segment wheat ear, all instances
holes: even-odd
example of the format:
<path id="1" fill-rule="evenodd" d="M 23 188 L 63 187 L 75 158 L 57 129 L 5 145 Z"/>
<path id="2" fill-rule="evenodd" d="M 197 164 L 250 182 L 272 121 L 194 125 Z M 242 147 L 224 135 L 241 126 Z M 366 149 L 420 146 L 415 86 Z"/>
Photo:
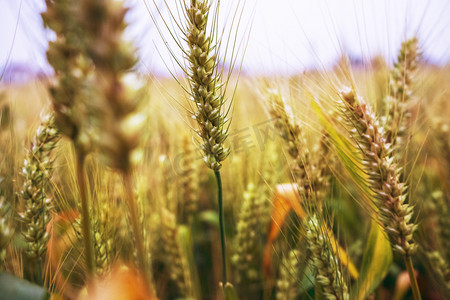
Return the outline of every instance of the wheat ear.
<path id="1" fill-rule="evenodd" d="M 43 118 L 41 125 L 38 128 L 31 144 L 31 148 L 26 157 L 22 171 L 23 176 L 25 181 L 19 194 L 21 198 L 25 201 L 25 207 L 23 212 L 19 213 L 19 217 L 24 224 L 26 229 L 23 234 L 27 243 L 26 255 L 34 261 L 37 266 L 37 280 L 42 281 L 41 267 L 42 259 L 46 252 L 49 235 L 47 232 L 47 226 L 51 217 L 50 212 L 52 205 L 52 200 L 50 191 L 50 180 L 53 168 L 53 164 L 52 151 L 60 137 L 54 123 L 54 119 L 52 115 L 48 115 Z"/>
<path id="2" fill-rule="evenodd" d="M 396 148 L 398 153 L 405 144 L 404 140 L 409 127 L 410 112 L 408 108 L 409 101 L 412 93 L 411 87 L 415 71 L 417 67 L 420 54 L 418 48 L 418 42 L 417 38 L 413 38 L 402 43 L 398 57 L 390 76 L 389 87 L 389 94 L 386 100 L 387 107 L 386 132 L 386 140 Z"/>
<path id="3" fill-rule="evenodd" d="M 349 299 L 348 289 L 342 274 L 340 265 L 337 256 L 334 254 L 333 247 L 328 231 L 324 225 L 324 220 L 321 220 L 317 215 L 313 214 L 305 220 L 306 234 L 306 238 L 311 257 L 310 259 L 315 271 L 315 278 L 322 287 L 324 292 L 324 296 L 328 299 Z"/>
<path id="4" fill-rule="evenodd" d="M 6 251 L 13 234 L 13 229 L 11 225 L 11 219 L 10 208 L 7 202 L 6 203 L 6 198 L 2 195 L 0 195 L 0 273 L 3 269 L 3 263 L 6 255 Z"/>
<path id="5" fill-rule="evenodd" d="M 444 289 L 448 297 L 449 294 L 450 296 L 450 267 L 447 261 L 444 259 L 439 251 L 434 251 L 430 252 L 425 253 L 427 257 L 431 264 L 433 271 L 436 275 L 438 281 Z"/>
<path id="6" fill-rule="evenodd" d="M 58 131 L 54 123 L 54 119 L 52 115 L 48 115 L 43 118 L 42 124 L 38 127 L 35 136 L 31 144 L 31 148 L 26 157 L 22 171 L 25 181 L 20 193 L 21 198 L 25 200 L 25 210 L 20 215 L 20 219 L 24 222 L 26 229 L 24 236 L 28 244 L 27 253 L 29 257 L 37 260 L 42 258 L 46 250 L 46 245 L 49 237 L 46 231 L 47 224 L 50 220 L 50 209 L 52 205 L 49 191 L 50 183 L 50 179 L 53 167 L 52 151 L 55 147 L 59 137 Z"/>
<path id="7" fill-rule="evenodd" d="M 280 267 L 280 273 L 279 278 L 276 283 L 277 288 L 276 297 L 277 300 L 292 300 L 297 299 L 298 292 L 298 281 L 300 277 L 300 250 L 290 250 L 287 255 L 283 257 Z"/>
<path id="8" fill-rule="evenodd" d="M 85 159 L 91 148 L 91 140 L 87 129 L 88 127 L 84 91 L 88 81 L 88 77 L 92 70 L 91 64 L 84 54 L 84 50 L 82 46 L 85 42 L 78 17 L 80 12 L 78 2 L 70 0 L 66 1 L 56 1 L 46 0 L 47 9 L 42 15 L 45 24 L 56 33 L 56 40 L 49 43 L 49 48 L 47 52 L 47 58 L 56 73 L 49 89 L 55 114 L 55 122 L 61 134 L 68 137 L 73 143 L 76 154 L 76 171 L 81 203 L 82 217 L 82 227 L 85 259 L 89 278 L 95 274 L 95 259 L 89 212 L 86 181 L 84 170 Z"/>
<path id="9" fill-rule="evenodd" d="M 188 263 L 186 257 L 185 257 L 178 241 L 178 227 L 176 221 L 175 215 L 166 209 L 163 209 L 161 218 L 162 228 L 161 236 L 164 250 L 167 255 L 167 261 L 171 278 L 176 284 L 181 294 L 181 296 L 186 297 L 190 295 L 192 289 Z"/>
<path id="10" fill-rule="evenodd" d="M 193 146 L 194 146 L 191 140 L 188 136 L 183 136 L 182 146 L 184 158 L 182 162 L 181 169 L 180 183 L 181 187 L 180 200 L 182 207 L 183 220 L 189 224 L 191 224 L 197 211 L 198 207 L 198 176 L 196 160 L 196 152 Z"/>
<path id="11" fill-rule="evenodd" d="M 319 144 L 314 147 L 314 152 L 320 152 L 316 159 L 311 156 L 309 149 L 305 146 L 307 143 L 305 139 L 303 131 L 299 124 L 294 119 L 292 110 L 281 96 L 279 92 L 272 90 L 268 90 L 269 113 L 275 120 L 275 126 L 281 136 L 285 142 L 289 154 L 294 160 L 294 166 L 292 170 L 298 187 L 299 194 L 303 197 L 305 201 L 304 205 L 311 206 L 317 206 L 320 211 L 321 203 L 327 191 L 329 176 L 329 172 L 328 165 L 330 156 L 329 145 L 327 145 L 327 136 L 323 133 Z"/>
<path id="12" fill-rule="evenodd" d="M 142 228 L 141 229 L 137 200 L 133 192 L 132 176 L 135 154 L 139 143 L 140 132 L 145 120 L 142 114 L 138 114 L 138 106 L 145 97 L 144 81 L 134 74 L 132 70 L 136 62 L 135 52 L 131 44 L 123 40 L 123 32 L 127 25 L 124 20 L 127 9 L 123 7 L 123 1 L 83 0 L 80 4 L 82 12 L 82 26 L 86 33 L 86 37 L 84 47 L 88 56 L 96 66 L 94 100 L 89 107 L 93 124 L 96 130 L 94 136 L 95 145 L 99 148 L 101 157 L 107 165 L 120 171 L 122 176 L 125 190 L 125 198 L 128 204 L 133 232 L 136 245 L 139 267 L 142 271 L 146 282 L 149 294 L 154 295 L 149 265 L 145 251 Z"/>
<path id="13" fill-rule="evenodd" d="M 400 180 L 401 169 L 396 164 L 392 144 L 388 143 L 383 129 L 380 125 L 370 105 L 361 98 L 357 96 L 355 91 L 350 88 L 345 88 L 340 91 L 342 113 L 348 125 L 354 133 L 354 138 L 362 153 L 364 166 L 369 176 L 369 184 L 374 193 L 375 206 L 379 209 L 379 218 L 391 242 L 392 249 L 403 256 L 409 273 L 413 289 L 415 299 L 420 299 L 420 295 L 414 273 L 411 257 L 414 253 L 416 249 L 416 245 L 413 239 L 413 234 L 417 227 L 413 219 L 413 206 L 406 202 L 407 194 L 406 195 L 407 185 Z"/>
<path id="14" fill-rule="evenodd" d="M 314 268 L 316 280 L 322 285 L 325 295 L 328 299 L 347 299 L 348 295 L 347 286 L 340 272 L 339 260 L 336 254 L 334 253 L 323 216 L 322 205 L 322 201 L 328 189 L 329 170 L 327 164 L 329 161 L 329 145 L 327 145 L 327 136 L 324 134 L 321 139 L 315 150 L 321 154 L 317 156 L 317 162 L 312 158 L 309 151 L 306 146 L 306 142 L 299 124 L 295 122 L 290 108 L 287 106 L 279 93 L 271 90 L 269 94 L 270 114 L 274 117 L 276 121 L 275 125 L 287 145 L 288 152 L 295 161 L 293 171 L 298 188 L 299 193 L 303 199 L 303 206 L 307 209 L 308 217 L 304 223 L 306 231 L 306 239 L 310 254 L 309 258 Z"/>
<path id="15" fill-rule="evenodd" d="M 261 229 L 260 216 L 262 211 L 261 202 L 258 198 L 260 196 L 254 184 L 250 183 L 244 193 L 244 197 L 237 225 L 237 231 L 235 241 L 235 253 L 232 258 L 232 261 L 238 271 L 237 280 L 238 283 L 244 286 L 249 283 L 254 282 L 259 278 L 260 274 L 258 258 L 258 253 L 261 245 L 258 242 L 260 230 Z"/>
<path id="16" fill-rule="evenodd" d="M 400 181 L 400 168 L 396 165 L 393 155 L 392 145 L 387 142 L 383 128 L 380 125 L 370 105 L 361 98 L 356 96 L 354 90 L 346 88 L 341 91 L 342 105 L 343 112 L 346 119 L 349 124 L 354 127 L 356 141 L 360 148 L 364 158 L 364 165 L 368 172 L 370 185 L 375 194 L 375 204 L 379 208 L 380 218 L 389 237 L 392 245 L 393 250 L 403 255 L 409 256 L 413 255 L 416 247 L 413 238 L 413 233 L 417 227 L 412 221 L 413 210 L 413 206 L 405 202 L 406 196 L 407 185 Z"/>

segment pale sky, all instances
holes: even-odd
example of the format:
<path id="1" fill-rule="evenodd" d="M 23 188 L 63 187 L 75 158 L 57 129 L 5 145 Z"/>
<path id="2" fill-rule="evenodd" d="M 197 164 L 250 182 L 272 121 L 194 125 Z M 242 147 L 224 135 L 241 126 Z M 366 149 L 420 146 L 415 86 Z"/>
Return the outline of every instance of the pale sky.
<path id="1" fill-rule="evenodd" d="M 302 72 L 307 69 L 323 69 L 331 66 L 343 52 L 368 60 L 375 55 L 382 54 L 389 64 L 394 60 L 402 40 L 417 34 L 423 53 L 423 57 L 433 63 L 446 64 L 450 62 L 450 1 L 446 0 L 271 0 L 249 0 L 239 1 L 223 1 L 220 13 L 220 28 L 231 24 L 234 10 L 240 4 L 238 11 L 243 13 L 238 33 L 238 41 L 248 48 L 242 66 L 244 72 L 251 75 L 276 73 L 281 74 Z M 5 64 L 24 64 L 34 70 L 43 70 L 49 73 L 50 67 L 46 61 L 45 52 L 47 43 L 52 34 L 43 30 L 40 14 L 45 8 L 45 0 L 0 0 L 0 75 L 3 71 Z M 170 76 L 166 63 L 171 71 L 176 71 L 172 64 L 167 50 L 150 16 L 147 7 L 155 11 L 154 0 L 126 0 L 126 4 L 131 7 L 127 19 L 130 25 L 126 33 L 126 38 L 133 39 L 139 49 L 141 71 Z M 159 5 L 166 19 L 169 20 L 163 0 L 155 0 Z M 176 0 L 166 0 L 172 11 L 176 12 Z M 158 15 L 154 13 L 160 27 L 162 23 Z"/>

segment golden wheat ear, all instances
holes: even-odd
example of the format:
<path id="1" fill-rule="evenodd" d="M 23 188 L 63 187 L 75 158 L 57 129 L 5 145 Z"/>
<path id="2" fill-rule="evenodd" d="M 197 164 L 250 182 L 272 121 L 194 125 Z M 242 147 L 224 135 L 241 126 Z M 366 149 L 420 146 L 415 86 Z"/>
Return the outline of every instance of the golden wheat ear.
<path id="1" fill-rule="evenodd" d="M 218 57 L 215 49 L 217 46 L 211 36 L 208 26 L 210 6 L 209 1 L 198 1 L 192 0 L 189 7 L 186 5 L 185 10 L 188 18 L 186 35 L 188 43 L 188 46 L 186 58 L 189 64 L 188 80 L 189 82 L 191 100 L 194 102 L 196 109 L 194 117 L 198 124 L 199 128 L 197 132 L 202 141 L 201 148 L 204 154 L 204 158 L 208 167 L 215 171 L 219 171 L 223 162 L 230 153 L 230 149 L 223 145 L 228 135 L 223 107 L 225 103 L 225 98 L 222 92 L 221 74 L 217 71 L 218 63 Z"/>
<path id="2" fill-rule="evenodd" d="M 188 297 L 193 296 L 192 291 L 192 283 L 187 260 L 185 254 L 182 250 L 179 240 L 179 227 L 176 221 L 175 215 L 166 209 L 163 209 L 161 215 L 161 222 L 162 228 L 161 237 L 163 245 L 163 248 L 166 254 L 166 262 L 168 266 L 171 280 L 175 283 L 178 288 L 179 294 L 183 297 Z"/>
<path id="3" fill-rule="evenodd" d="M 184 157 L 181 167 L 180 190 L 180 202 L 182 219 L 185 223 L 192 224 L 193 221 L 198 209 L 198 197 L 199 183 L 196 156 L 196 152 L 190 136 L 184 135 L 182 142 L 183 155 Z"/>
<path id="4" fill-rule="evenodd" d="M 19 215 L 21 220 L 25 225 L 26 230 L 24 236 L 27 243 L 27 255 L 32 259 L 37 261 L 42 260 L 45 253 L 49 237 L 46 228 L 50 220 L 50 211 L 52 204 L 50 189 L 50 180 L 53 168 L 53 160 L 52 153 L 60 137 L 54 122 L 54 118 L 51 114 L 44 117 L 41 124 L 38 128 L 31 144 L 31 147 L 24 162 L 22 170 L 24 179 L 24 183 L 19 195 L 25 202 L 25 210 Z"/>
<path id="5" fill-rule="evenodd" d="M 235 240 L 235 252 L 231 259 L 232 262 L 237 270 L 238 270 L 236 280 L 239 286 L 244 286 L 259 281 L 261 271 L 259 261 L 261 254 L 261 244 L 259 241 L 259 237 L 262 232 L 261 230 L 262 226 L 260 216 L 263 210 L 262 203 L 258 197 L 261 197 L 254 184 L 250 183 L 247 187 L 243 196 L 243 200 L 237 224 L 237 230 Z"/>
<path id="6" fill-rule="evenodd" d="M 126 27 L 125 16 L 128 9 L 124 7 L 122 1 L 83 0 L 80 4 L 81 9 L 80 20 L 85 36 L 85 42 L 83 46 L 87 55 L 95 67 L 93 94 L 92 100 L 88 107 L 93 129 L 93 144 L 99 152 L 101 158 L 106 165 L 120 172 L 123 180 L 125 199 L 128 205 L 133 236 L 136 246 L 138 264 L 147 285 L 149 295 L 155 295 L 148 258 L 145 250 L 143 230 L 140 225 L 140 219 L 137 200 L 135 196 L 133 182 L 133 167 L 139 161 L 136 154 L 140 141 L 140 131 L 144 124 L 145 118 L 139 111 L 139 105 L 147 95 L 144 81 L 132 71 L 136 61 L 135 50 L 132 44 L 123 39 L 124 31 Z"/>
<path id="7" fill-rule="evenodd" d="M 49 88 L 55 116 L 55 123 L 62 135 L 67 137 L 72 141 L 76 154 L 77 180 L 82 213 L 82 224 L 84 247 L 88 276 L 95 276 L 95 259 L 89 212 L 89 201 L 87 195 L 87 186 L 84 167 L 86 157 L 92 149 L 92 142 L 89 128 L 90 122 L 86 106 L 87 99 L 91 95 L 88 88 L 93 84 L 89 81 L 93 71 L 92 61 L 85 55 L 85 38 L 84 31 L 79 29 L 83 27 L 81 22 L 82 8 L 77 1 L 54 1 L 46 0 L 47 10 L 42 13 L 43 23 L 56 33 L 56 40 L 49 43 L 47 54 L 48 61 L 55 71 L 55 75 L 50 84 Z"/>
<path id="8" fill-rule="evenodd" d="M 340 112 L 347 125 L 347 130 L 351 133 L 363 159 L 363 168 L 368 177 L 368 185 L 373 192 L 373 204 L 378 212 L 379 220 L 389 238 L 392 249 L 403 257 L 410 277 L 414 299 L 421 299 L 420 293 L 415 276 L 411 257 L 417 249 L 413 236 L 418 226 L 413 218 L 414 205 L 407 201 L 407 184 L 401 180 L 401 169 L 396 165 L 394 146 L 387 141 L 385 130 L 380 124 L 371 107 L 363 98 L 358 96 L 354 89 L 345 87 L 340 92 Z"/>
<path id="9" fill-rule="evenodd" d="M 276 283 L 277 288 L 276 295 L 276 299 L 280 300 L 283 299 L 288 300 L 292 300 L 297 299 L 299 289 L 300 271 L 300 254 L 301 254 L 299 250 L 290 250 L 282 259 L 280 267 L 280 272 L 279 277 Z"/>
<path id="10" fill-rule="evenodd" d="M 399 254 L 409 256 L 413 255 L 416 247 L 413 238 L 413 233 L 417 227 L 413 221 L 413 205 L 406 203 L 406 198 L 407 184 L 400 181 L 400 168 L 396 165 L 391 144 L 387 143 L 384 130 L 380 125 L 370 105 L 360 97 L 358 97 L 353 89 L 345 88 L 341 90 L 341 103 L 343 115 L 348 125 L 352 127 L 354 133 L 354 138 L 362 153 L 364 162 L 363 163 L 369 176 L 369 183 L 375 194 L 374 198 L 375 204 L 379 211 L 381 221 L 390 239 L 394 251 L 398 252 Z"/>
<path id="11" fill-rule="evenodd" d="M 290 108 L 286 104 L 279 93 L 275 91 L 268 91 L 270 113 L 276 121 L 275 125 L 285 143 L 289 154 L 294 160 L 294 166 L 291 172 L 295 175 L 296 188 L 306 212 L 305 219 L 303 225 L 306 231 L 306 240 L 309 251 L 309 259 L 313 268 L 316 281 L 320 283 L 325 296 L 330 299 L 348 299 L 349 295 L 347 285 L 341 273 L 339 255 L 334 250 L 337 246 L 330 244 L 334 242 L 327 227 L 322 206 L 322 201 L 328 189 L 329 172 L 327 166 L 328 161 L 324 161 L 329 155 L 327 142 L 328 137 L 324 134 L 317 148 L 319 154 L 316 158 L 309 152 L 306 140 L 303 135 L 303 131 L 299 124 L 295 121 Z M 288 293 L 288 289 L 283 292 Z"/>
<path id="12" fill-rule="evenodd" d="M 0 195 L 0 263 L 0 271 L 4 270 L 3 269 L 3 264 L 6 254 L 7 248 L 13 235 L 12 218 L 11 219 L 10 207 L 8 203 L 6 202 L 6 198 L 2 195 Z"/>
<path id="13" fill-rule="evenodd" d="M 417 38 L 412 38 L 402 43 L 398 56 L 397 61 L 394 65 L 390 75 L 389 86 L 389 94 L 386 98 L 387 113 L 385 125 L 385 134 L 387 142 L 392 144 L 396 149 L 398 154 L 406 144 L 405 139 L 409 130 L 411 114 L 410 109 L 412 94 L 412 89 L 413 81 L 420 57 Z"/>
<path id="14" fill-rule="evenodd" d="M 331 238 L 324 225 L 324 220 L 321 220 L 321 217 L 313 214 L 305 220 L 306 238 L 308 244 L 308 248 L 310 252 L 310 260 L 315 272 L 315 277 L 317 281 L 323 289 L 323 293 L 327 299 L 349 299 L 348 288 L 341 271 L 341 266 L 337 257 L 334 252 Z"/>

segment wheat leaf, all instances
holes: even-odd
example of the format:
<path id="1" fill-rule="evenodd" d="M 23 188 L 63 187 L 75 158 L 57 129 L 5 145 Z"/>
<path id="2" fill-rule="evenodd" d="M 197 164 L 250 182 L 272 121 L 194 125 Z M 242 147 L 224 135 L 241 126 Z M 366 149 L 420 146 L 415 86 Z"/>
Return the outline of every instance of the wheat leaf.
<path id="1" fill-rule="evenodd" d="M 382 281 L 386 275 L 392 263 L 393 257 L 390 243 L 384 232 L 383 228 L 375 221 L 372 221 L 371 227 L 365 250 L 364 252 L 362 266 L 360 272 L 360 276 L 351 292 L 350 300 L 359 300 L 366 299 Z"/>

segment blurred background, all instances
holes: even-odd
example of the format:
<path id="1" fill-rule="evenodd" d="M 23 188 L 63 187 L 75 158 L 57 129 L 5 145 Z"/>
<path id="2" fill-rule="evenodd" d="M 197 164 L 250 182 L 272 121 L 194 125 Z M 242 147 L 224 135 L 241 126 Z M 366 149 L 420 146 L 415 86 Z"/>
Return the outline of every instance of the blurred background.
<path id="1" fill-rule="evenodd" d="M 245 59 L 242 63 L 242 73 L 250 76 L 275 74 L 280 75 L 296 74 L 313 69 L 325 70 L 333 66 L 342 54 L 346 54 L 354 65 L 369 66 L 372 58 L 380 54 L 391 65 L 402 41 L 409 37 L 416 35 L 419 39 L 423 54 L 423 60 L 431 64 L 443 65 L 450 62 L 450 1 L 446 0 L 372 0 L 368 1 L 346 0 L 337 1 L 327 0 L 314 1 L 300 0 L 251 0 L 235 1 L 222 1 L 219 24 L 220 29 L 225 28 L 224 32 L 237 32 L 237 42 L 241 52 L 246 49 Z M 46 60 L 46 52 L 48 41 L 54 38 L 54 34 L 44 28 L 40 15 L 45 8 L 45 0 L 0 0 L 0 70 L 3 84 L 25 82 L 32 78 L 52 75 L 52 70 Z M 176 73 L 177 69 L 157 29 L 167 32 L 163 20 L 168 20 L 169 9 L 176 14 L 179 7 L 179 0 L 125 0 L 130 9 L 127 18 L 130 25 L 127 31 L 127 38 L 133 41 L 138 50 L 140 60 L 139 67 L 140 71 L 162 77 L 171 77 L 169 70 Z M 169 23 L 172 32 L 177 30 L 176 24 Z M 237 65 L 241 64 L 242 55 L 238 55 Z M 173 41 L 168 40 L 169 46 L 174 45 Z"/>

